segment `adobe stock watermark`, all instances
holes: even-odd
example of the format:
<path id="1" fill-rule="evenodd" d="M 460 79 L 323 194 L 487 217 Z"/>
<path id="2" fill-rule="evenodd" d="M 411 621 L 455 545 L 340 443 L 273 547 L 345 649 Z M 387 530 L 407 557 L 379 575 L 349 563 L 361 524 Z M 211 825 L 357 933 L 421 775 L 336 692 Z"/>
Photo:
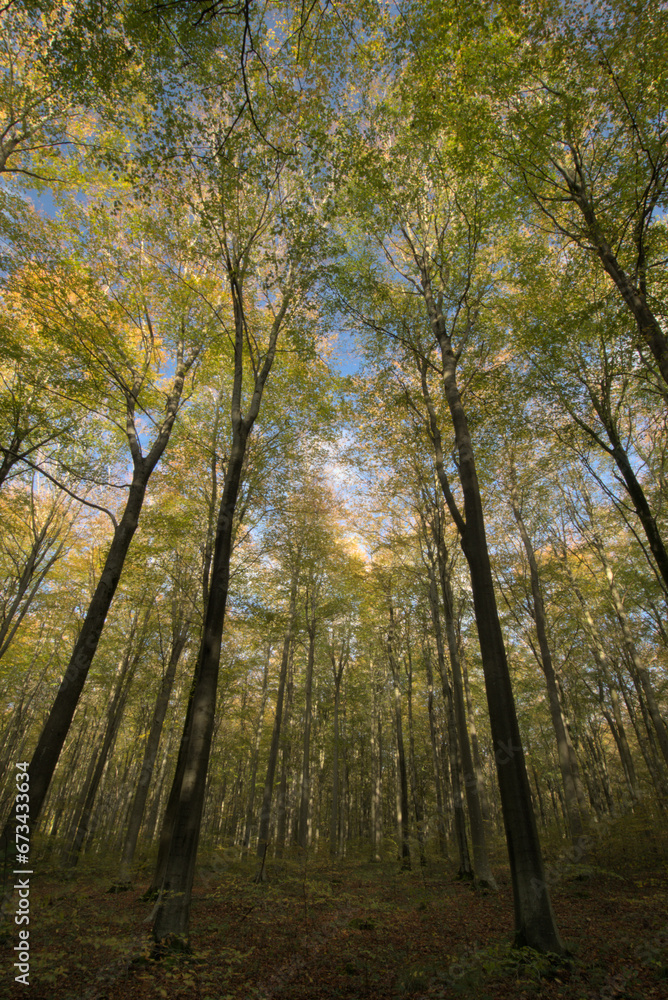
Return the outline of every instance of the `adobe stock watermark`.
<path id="1" fill-rule="evenodd" d="M 522 746 L 513 746 L 512 739 L 507 743 L 501 740 L 500 739 L 494 755 L 497 765 L 504 765 L 510 762 L 516 753 L 522 753 L 523 749 Z"/>
<path id="2" fill-rule="evenodd" d="M 635 809 L 643 800 L 647 796 L 639 795 L 623 810 L 614 808 L 608 815 L 600 817 L 590 835 L 582 835 L 553 863 L 545 867 L 545 880 L 531 879 L 531 885 L 535 894 L 540 895 L 544 890 L 552 887 L 561 880 L 563 876 L 569 872 L 571 866 L 577 863 L 586 857 L 588 851 L 605 836 L 610 833 L 616 823 Z"/>
<path id="3" fill-rule="evenodd" d="M 310 964 L 316 956 L 321 954 L 326 948 L 328 943 L 343 929 L 347 926 L 353 912 L 351 908 L 345 908 L 318 930 L 312 930 L 306 937 L 306 951 L 304 955 L 295 955 L 289 959 L 278 968 L 268 981 L 257 984 L 255 988 L 256 994 L 262 1000 L 271 1000 L 285 989 L 292 982 L 306 975 Z"/>
<path id="4" fill-rule="evenodd" d="M 30 909 L 30 875 L 34 873 L 29 867 L 30 840 L 29 813 L 30 807 L 28 762 L 16 762 L 16 780 L 17 790 L 15 804 L 16 828 L 15 836 L 16 850 L 16 867 L 13 873 L 16 877 L 14 887 L 18 892 L 18 900 L 14 921 L 18 928 L 18 943 L 13 949 L 17 960 L 13 964 L 18 973 L 15 977 L 16 982 L 29 987 L 30 963 L 30 943 L 29 939 Z"/>

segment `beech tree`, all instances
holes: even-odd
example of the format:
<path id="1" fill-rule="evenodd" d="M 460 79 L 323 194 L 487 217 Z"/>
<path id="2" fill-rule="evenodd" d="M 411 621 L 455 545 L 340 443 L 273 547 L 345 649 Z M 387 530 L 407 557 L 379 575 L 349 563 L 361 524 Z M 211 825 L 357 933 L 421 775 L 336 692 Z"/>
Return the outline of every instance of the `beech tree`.
<path id="1" fill-rule="evenodd" d="M 268 164 L 264 153 L 254 157 L 240 141 L 224 160 L 214 146 L 203 168 L 195 169 L 186 198 L 210 231 L 210 258 L 218 262 L 225 284 L 229 313 L 218 317 L 224 329 L 230 320 L 234 375 L 230 401 L 231 440 L 218 514 L 202 640 L 195 672 L 187 748 L 178 807 L 162 893 L 153 929 L 157 946 L 187 946 L 190 900 L 213 726 L 222 631 L 229 587 L 229 568 L 234 517 L 249 437 L 260 410 L 264 390 L 275 359 L 280 336 L 286 326 L 300 332 L 299 306 L 313 280 L 313 261 L 307 255 L 317 252 L 317 230 L 312 225 L 320 206 L 314 196 L 278 157 Z M 276 227 L 283 220 L 288 232 L 279 235 Z M 247 169 L 258 171 L 244 179 Z"/>
<path id="2" fill-rule="evenodd" d="M 136 260 L 142 251 L 130 245 L 124 261 L 116 261 L 115 273 L 106 267 L 96 285 L 84 279 L 83 287 L 75 285 L 66 293 L 64 284 L 45 289 L 39 312 L 34 311 L 34 320 L 48 334 L 55 330 L 52 343 L 63 351 L 73 370 L 68 383 L 76 393 L 74 372 L 83 370 L 87 376 L 83 385 L 111 401 L 109 417 L 125 436 L 132 466 L 131 481 L 121 487 L 128 490 L 128 499 L 118 516 L 108 510 L 114 529 L 105 562 L 56 698 L 31 761 L 30 816 L 33 826 L 38 817 L 101 635 L 138 522 L 150 477 L 166 447 L 186 389 L 186 380 L 203 346 L 201 329 L 193 336 L 187 328 L 188 306 L 183 302 L 180 322 L 167 319 L 158 327 L 165 344 L 172 346 L 174 373 L 164 390 L 161 385 L 165 357 L 157 341 L 154 323 L 163 317 L 153 312 L 151 297 L 160 278 Z M 17 280 L 26 283 L 16 291 L 33 297 L 41 276 L 18 273 Z M 153 439 L 147 436 L 140 420 L 147 420 L 154 426 Z M 8 850 L 8 831 L 13 821 L 10 817 L 3 833 L 4 850 Z M 89 232 L 94 247 L 95 236 L 96 219 Z M 155 412 L 163 396 L 164 412 Z M 111 283 L 103 288 L 104 276 Z M 104 243 L 96 248 L 104 254 Z"/>

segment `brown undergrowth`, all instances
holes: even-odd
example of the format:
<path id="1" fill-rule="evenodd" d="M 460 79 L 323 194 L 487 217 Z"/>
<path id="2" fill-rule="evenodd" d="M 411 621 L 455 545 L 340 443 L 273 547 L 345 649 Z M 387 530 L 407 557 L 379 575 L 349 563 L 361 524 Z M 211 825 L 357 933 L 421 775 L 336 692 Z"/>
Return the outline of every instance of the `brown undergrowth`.
<path id="1" fill-rule="evenodd" d="M 394 861 L 373 864 L 357 858 L 334 863 L 323 857 L 293 857 L 269 863 L 267 883 L 253 884 L 254 860 L 242 860 L 233 850 L 213 852 L 202 860 L 193 900 L 190 954 L 151 961 L 149 944 L 151 904 L 141 900 L 148 872 L 140 873 L 128 892 L 109 893 L 112 878 L 103 865 L 87 862 L 70 878 L 54 866 L 36 864 L 31 882 L 30 987 L 13 982 L 17 935 L 12 927 L 3 945 L 0 996 L 36 1000 L 274 1000 L 438 1000 L 521 1000 L 527 998 L 590 1000 L 660 1000 L 668 997 L 668 839 L 646 820 L 630 819 L 606 838 L 593 838 L 587 854 L 569 853 L 561 842 L 546 845 L 548 878 L 560 930 L 572 953 L 565 963 L 511 948 L 512 902 L 509 875 L 500 851 L 496 861 L 500 892 L 492 895 L 452 879 L 452 864 L 432 857 L 426 868 L 404 873 Z"/>

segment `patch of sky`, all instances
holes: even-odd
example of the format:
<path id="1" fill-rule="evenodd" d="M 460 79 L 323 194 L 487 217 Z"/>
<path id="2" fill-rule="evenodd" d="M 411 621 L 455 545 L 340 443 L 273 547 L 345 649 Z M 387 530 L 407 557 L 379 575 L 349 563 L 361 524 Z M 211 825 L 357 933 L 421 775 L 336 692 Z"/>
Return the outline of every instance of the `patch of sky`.
<path id="1" fill-rule="evenodd" d="M 337 333 L 332 352 L 329 359 L 332 368 L 339 374 L 345 376 L 357 375 L 360 371 L 361 361 L 356 349 L 355 337 L 350 332 L 340 328 Z"/>

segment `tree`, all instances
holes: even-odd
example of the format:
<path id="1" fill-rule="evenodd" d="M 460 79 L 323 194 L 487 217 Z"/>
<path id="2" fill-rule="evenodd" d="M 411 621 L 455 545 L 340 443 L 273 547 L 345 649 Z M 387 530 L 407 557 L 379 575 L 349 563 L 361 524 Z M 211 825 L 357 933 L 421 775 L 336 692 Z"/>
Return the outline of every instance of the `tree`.
<path id="1" fill-rule="evenodd" d="M 197 661 L 192 697 L 192 713 L 178 807 L 164 882 L 153 929 L 157 947 L 187 947 L 190 899 L 201 820 L 214 719 L 222 632 L 229 587 L 229 569 L 234 518 L 248 440 L 259 411 L 266 383 L 273 366 L 280 334 L 288 323 L 299 323 L 296 311 L 302 290 L 312 281 L 311 263 L 306 260 L 307 244 L 299 241 L 308 234 L 308 213 L 304 217 L 307 226 L 299 233 L 299 212 L 309 204 L 301 201 L 305 193 L 298 183 L 293 185 L 281 160 L 267 167 L 252 157 L 244 164 L 242 147 L 225 162 L 214 149 L 206 166 L 212 173 L 195 172 L 189 197 L 192 209 L 205 219 L 216 247 L 215 256 L 223 269 L 232 312 L 234 378 L 230 402 L 231 441 L 218 515 L 203 634 Z M 289 217 L 293 210 L 296 240 L 292 243 L 276 237 L 276 222 Z M 261 184 L 253 177 L 244 181 L 239 167 L 260 169 Z M 251 384 L 244 400 L 246 380 Z"/>
<path id="2" fill-rule="evenodd" d="M 417 156 L 410 139 L 400 139 L 407 144 L 392 153 L 395 166 L 390 174 L 388 144 L 394 142 L 392 118 L 388 135 L 378 135 L 377 171 L 389 172 L 388 194 L 380 220 L 374 220 L 377 254 L 387 261 L 386 274 L 377 275 L 375 260 L 370 265 L 374 302 L 371 312 L 364 313 L 366 303 L 357 309 L 367 326 L 392 339 L 417 369 L 434 449 L 434 462 L 448 510 L 459 532 L 462 547 L 469 566 L 479 642 L 481 650 L 514 891 L 516 940 L 545 951 L 563 951 L 547 890 L 496 600 L 472 439 L 457 376 L 458 362 L 466 346 L 475 338 L 490 277 L 482 264 L 486 216 L 481 188 L 471 176 L 467 193 L 448 179 L 447 151 L 435 146 Z M 463 510 L 456 502 L 445 467 L 440 430 L 428 380 L 435 370 L 442 386 L 451 420 L 457 457 L 456 472 L 461 488 Z M 421 328 L 415 303 L 421 301 L 429 326 Z M 437 350 L 438 364 L 432 358 Z"/>
<path id="3" fill-rule="evenodd" d="M 131 542 L 136 530 L 150 477 L 165 450 L 182 401 L 187 378 L 201 350 L 202 340 L 193 338 L 188 328 L 187 304 L 177 322 L 166 319 L 160 332 L 173 351 L 173 375 L 162 389 L 162 366 L 168 363 L 156 340 L 150 297 L 160 279 L 156 271 L 147 268 L 131 271 L 137 260 L 131 248 L 115 274 L 104 275 L 116 283 L 110 295 L 92 281 L 83 280 L 82 286 L 51 285 L 44 295 L 41 315 L 35 315 L 45 332 L 54 328 L 64 341 L 68 363 L 86 373 L 85 388 L 91 383 L 101 395 L 111 395 L 110 417 L 124 433 L 132 465 L 127 500 L 118 519 L 110 512 L 113 534 L 106 559 L 59 690 L 31 760 L 30 822 L 35 825 L 100 639 Z M 13 819 L 9 818 L 2 834 L 3 852 L 8 852 Z M 28 296 L 35 293 L 33 283 L 42 276 L 21 274 Z M 140 415 L 154 425 L 153 441 L 140 421 Z M 162 397 L 165 413 L 154 415 Z M 68 384 L 75 385 L 72 374 Z"/>

